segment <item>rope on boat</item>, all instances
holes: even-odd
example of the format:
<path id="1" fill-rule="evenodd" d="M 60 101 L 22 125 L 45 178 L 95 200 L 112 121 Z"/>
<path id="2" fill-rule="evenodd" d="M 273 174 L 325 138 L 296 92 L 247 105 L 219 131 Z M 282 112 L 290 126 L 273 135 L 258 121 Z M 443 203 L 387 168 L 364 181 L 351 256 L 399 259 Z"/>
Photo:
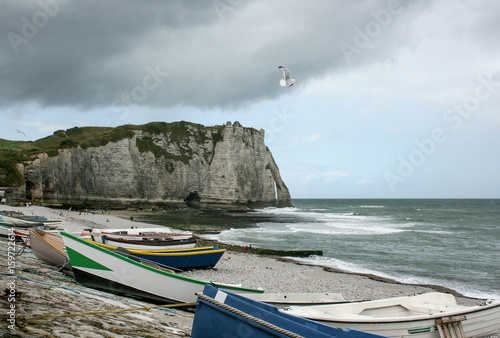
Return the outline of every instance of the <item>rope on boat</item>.
<path id="1" fill-rule="evenodd" d="M 15 254 L 16 257 L 22 254 L 26 248 L 27 247 L 27 243 L 24 241 L 23 240 L 23 245 L 21 249 L 17 252 Z"/>
<path id="2" fill-rule="evenodd" d="M 215 305 L 233 313 L 246 319 L 277 332 L 293 338 L 303 338 L 303 336 L 297 334 L 260 319 L 250 315 L 246 313 L 228 305 L 220 302 L 212 298 L 201 293 L 197 293 L 198 298 L 199 298 Z"/>
<path id="3" fill-rule="evenodd" d="M 67 258 L 69 257 L 65 257 L 64 263 L 59 267 L 57 268 L 57 272 L 61 272 L 68 263 L 70 263 L 69 259 Z"/>

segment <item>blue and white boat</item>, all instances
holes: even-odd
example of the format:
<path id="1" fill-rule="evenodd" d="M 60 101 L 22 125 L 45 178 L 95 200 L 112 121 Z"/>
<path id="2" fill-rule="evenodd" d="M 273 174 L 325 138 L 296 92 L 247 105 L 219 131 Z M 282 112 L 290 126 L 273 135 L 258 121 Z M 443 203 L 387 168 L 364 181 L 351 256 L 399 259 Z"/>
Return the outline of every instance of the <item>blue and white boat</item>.
<path id="1" fill-rule="evenodd" d="M 309 320 L 293 316 L 280 312 L 276 307 L 222 290 L 207 283 L 203 292 L 198 294 L 198 303 L 195 314 L 191 337 L 260 337 L 312 337 L 317 338 L 328 337 L 351 338 L 373 338 L 382 336 L 349 329 L 343 330 Z"/>
<path id="2" fill-rule="evenodd" d="M 156 263 L 160 265 L 183 270 L 211 268 L 215 266 L 226 251 L 226 249 L 215 246 L 203 247 L 197 247 L 189 249 L 165 250 L 145 250 L 125 249 L 120 247 L 112 246 L 89 240 L 93 244 L 112 250 L 128 257 L 136 257 L 140 259 Z"/>

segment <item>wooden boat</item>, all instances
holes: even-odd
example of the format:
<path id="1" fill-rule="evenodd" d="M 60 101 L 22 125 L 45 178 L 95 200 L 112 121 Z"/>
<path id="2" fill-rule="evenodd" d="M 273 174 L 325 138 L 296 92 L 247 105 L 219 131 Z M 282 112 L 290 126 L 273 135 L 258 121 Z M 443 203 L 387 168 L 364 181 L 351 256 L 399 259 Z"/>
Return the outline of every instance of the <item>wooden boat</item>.
<path id="1" fill-rule="evenodd" d="M 108 230 L 104 229 L 91 229 L 90 234 L 91 238 L 96 242 L 100 242 L 112 246 L 119 246 L 127 249 L 148 250 L 166 250 L 171 249 L 194 248 L 196 244 L 196 240 L 191 233 L 178 233 L 168 232 L 169 228 L 149 228 L 138 231 L 142 229 L 112 229 Z M 168 231 L 166 232 L 159 232 L 161 231 Z M 154 231 L 150 229 L 155 229 Z"/>
<path id="2" fill-rule="evenodd" d="M 414 296 L 332 305 L 321 305 L 305 307 L 292 306 L 283 310 L 286 313 L 296 316 L 313 320 L 339 328 L 351 328 L 390 337 L 402 337 L 417 336 L 423 338 L 439 338 L 441 330 L 447 330 L 451 327 L 455 330 L 463 328 L 463 337 L 479 337 L 493 335 L 500 331 L 500 301 L 492 301 L 479 306 L 458 306 L 454 295 L 434 292 Z"/>
<path id="3" fill-rule="evenodd" d="M 160 241 L 144 239 L 142 240 L 132 240 L 117 238 L 110 238 L 103 234 L 101 237 L 95 237 L 91 235 L 91 238 L 95 238 L 97 242 L 99 238 L 102 243 L 112 246 L 121 247 L 128 249 L 145 250 L 164 250 L 173 249 L 194 248 L 197 242 L 195 238 L 184 240 L 172 240 Z"/>
<path id="4" fill-rule="evenodd" d="M 43 226 L 19 227 L 16 225 L 4 222 L 3 223 L 0 216 L 0 237 L 4 237 L 15 236 L 16 241 L 23 241 L 29 244 L 29 229 L 38 229 L 48 231 L 52 231 L 54 228 L 54 226 Z"/>
<path id="5" fill-rule="evenodd" d="M 210 336 L 215 337 L 307 337 L 320 338 L 324 337 L 355 338 L 373 338 L 381 336 L 354 330 L 344 330 L 290 315 L 279 311 L 276 307 L 228 292 L 207 284 L 203 292 L 198 294 L 198 305 L 196 309 L 191 336 L 193 338 Z"/>
<path id="6" fill-rule="evenodd" d="M 264 293 L 262 294 L 258 294 L 246 295 L 247 298 L 258 301 L 270 304 L 277 307 L 279 310 L 290 306 L 307 306 L 316 305 L 337 304 L 350 302 L 338 293 Z"/>
<path id="7" fill-rule="evenodd" d="M 133 253 L 140 252 L 146 252 L 165 253 L 186 252 L 191 252 L 195 251 L 213 249 L 217 247 L 211 246 L 205 246 L 203 247 L 186 248 L 182 249 L 156 249 L 154 248 L 150 250 L 136 249 L 126 249 L 129 251 Z M 113 250 L 118 248 L 119 247 L 100 243 L 92 240 L 93 239 L 87 238 L 87 241 L 91 242 L 91 243 L 107 249 Z"/>
<path id="8" fill-rule="evenodd" d="M 164 237 L 170 240 L 175 239 L 180 240 L 185 239 L 189 239 L 193 237 L 193 233 L 188 231 L 175 231 L 167 227 L 158 227 L 154 228 L 136 228 L 124 229 L 126 228 L 118 229 L 89 229 L 91 234 L 96 235 L 101 235 L 116 236 L 126 238 L 135 239 L 139 239 L 145 236 L 154 238 L 155 236 L 160 237 Z"/>
<path id="9" fill-rule="evenodd" d="M 21 219 L 17 217 L 13 217 L 4 215 L 5 216 L 2 216 L 4 222 L 11 224 L 19 228 L 29 228 L 37 226 L 44 226 L 44 223 L 40 221 L 35 221 L 23 219 Z"/>
<path id="10" fill-rule="evenodd" d="M 130 250 L 124 249 L 119 253 L 130 257 L 135 257 L 157 263 L 161 265 L 183 270 L 209 268 L 215 266 L 226 251 L 226 249 L 221 249 L 212 246 L 212 247 L 197 248 L 174 250 L 150 251 L 152 250 Z M 111 246 L 88 240 L 90 242 L 101 247 L 104 247 L 110 250 L 117 250 L 118 247 Z"/>
<path id="11" fill-rule="evenodd" d="M 81 238 L 62 232 L 63 238 L 76 281 L 84 285 L 117 293 L 126 294 L 147 299 L 154 302 L 167 303 L 175 303 L 194 302 L 196 298 L 195 292 L 201 292 L 206 282 L 178 275 L 134 260 L 91 243 Z M 263 290 L 244 288 L 239 286 L 220 283 L 214 283 L 223 289 L 240 294 L 262 293 Z"/>
<path id="12" fill-rule="evenodd" d="M 69 270 L 71 267 L 69 259 L 65 251 L 65 247 L 63 239 L 59 234 L 55 234 L 36 229 L 30 229 L 29 234 L 29 242 L 32 250 L 35 256 L 42 261 L 48 264 L 56 266 L 60 268 Z"/>
<path id="13" fill-rule="evenodd" d="M 190 234 L 170 233 L 143 232 L 136 234 L 130 234 L 120 233 L 106 232 L 102 231 L 101 234 L 105 235 L 109 238 L 116 238 L 126 240 L 138 240 L 161 241 L 184 240 L 192 239 L 194 235 Z"/>

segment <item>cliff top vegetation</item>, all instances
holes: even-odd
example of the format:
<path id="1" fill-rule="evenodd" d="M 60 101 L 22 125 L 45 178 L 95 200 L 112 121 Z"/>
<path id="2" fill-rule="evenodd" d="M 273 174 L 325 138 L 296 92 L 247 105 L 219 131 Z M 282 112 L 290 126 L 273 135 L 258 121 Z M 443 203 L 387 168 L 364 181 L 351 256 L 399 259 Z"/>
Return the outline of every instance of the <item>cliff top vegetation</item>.
<path id="1" fill-rule="evenodd" d="M 104 146 L 111 142 L 116 142 L 126 138 L 134 137 L 135 131 L 141 130 L 153 134 L 170 134 L 171 139 L 177 142 L 186 136 L 193 135 L 193 129 L 196 133 L 195 137 L 201 142 L 205 141 L 204 132 L 211 127 L 214 143 L 222 139 L 222 132 L 223 126 L 206 127 L 202 125 L 183 121 L 170 123 L 162 122 L 153 122 L 142 125 L 124 125 L 116 127 L 76 127 L 65 130 L 57 130 L 51 135 L 35 141 L 13 141 L 0 139 L 0 186 L 7 187 L 11 186 L 14 187 L 24 184 L 22 175 L 16 168 L 16 163 L 20 163 L 32 160 L 37 155 L 41 153 L 45 153 L 50 156 L 56 156 L 61 149 L 81 147 L 83 149 L 94 147 Z M 150 145 L 151 149 L 147 149 L 147 144 L 141 142 L 141 151 L 151 150 L 152 151 L 156 150 L 153 144 Z"/>

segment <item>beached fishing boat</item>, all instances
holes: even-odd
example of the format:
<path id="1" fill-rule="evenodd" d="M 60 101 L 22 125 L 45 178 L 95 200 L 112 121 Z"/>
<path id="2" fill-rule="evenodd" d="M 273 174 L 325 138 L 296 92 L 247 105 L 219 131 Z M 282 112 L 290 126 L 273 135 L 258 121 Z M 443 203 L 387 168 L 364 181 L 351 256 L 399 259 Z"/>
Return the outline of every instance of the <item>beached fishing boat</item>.
<path id="1" fill-rule="evenodd" d="M 8 237 L 13 235 L 17 241 L 23 241 L 29 245 L 29 229 L 39 229 L 43 230 L 50 231 L 58 227 L 57 226 L 45 225 L 38 225 L 26 226 L 20 227 L 15 224 L 5 222 L 1 215 L 0 218 L 0 237 Z"/>
<path id="2" fill-rule="evenodd" d="M 169 232 L 169 228 L 152 228 L 155 230 L 147 229 L 136 229 L 112 229 L 108 230 L 104 229 L 91 229 L 90 234 L 93 241 L 113 246 L 119 246 L 127 249 L 148 250 L 164 250 L 173 249 L 194 248 L 196 244 L 196 240 L 191 233 L 179 233 Z"/>
<path id="3" fill-rule="evenodd" d="M 493 335 L 498 333 L 500 329 L 500 301 L 493 301 L 477 306 L 458 306 L 454 295 L 434 292 L 414 296 L 332 305 L 323 305 L 304 307 L 292 306 L 281 310 L 288 314 L 317 321 L 329 325 L 340 328 L 351 328 L 390 337 L 402 337 L 417 336 L 423 338 L 437 338 L 441 337 L 440 331 L 447 330 L 459 331 L 463 328 L 463 335 L 459 332 L 458 336 L 465 337 L 480 337 Z"/>
<path id="4" fill-rule="evenodd" d="M 188 231 L 173 230 L 173 229 L 166 227 L 156 227 L 154 228 L 132 228 L 128 229 L 124 228 L 118 229 L 89 229 L 90 233 L 94 235 L 102 235 L 100 234 L 119 236 L 132 239 L 139 239 L 145 236 L 151 236 L 166 237 L 169 239 L 175 239 L 180 240 L 185 239 L 189 239 L 193 237 L 193 233 Z"/>
<path id="5" fill-rule="evenodd" d="M 183 270 L 210 268 L 215 266 L 226 251 L 226 249 L 211 246 L 213 247 L 194 248 L 188 249 L 155 251 L 147 250 L 129 250 L 121 248 L 122 249 L 119 253 L 130 257 L 134 257 L 158 263 L 159 264 Z M 118 247 L 111 246 L 88 240 L 93 244 L 112 250 L 117 250 Z"/>
<path id="6" fill-rule="evenodd" d="M 169 233 L 144 232 L 141 232 L 138 234 L 112 233 L 113 232 L 101 232 L 102 235 L 106 235 L 110 238 L 116 238 L 126 240 L 137 240 L 160 241 L 184 240 L 193 239 L 193 234 Z"/>
<path id="7" fill-rule="evenodd" d="M 121 247 L 128 249 L 145 250 L 156 250 L 181 249 L 194 248 L 197 242 L 195 238 L 183 240 L 152 240 L 145 238 L 141 240 L 132 240 L 113 237 L 109 238 L 107 235 L 97 236 L 95 237 L 91 235 L 91 238 L 95 238 L 95 241 L 99 241 L 104 244 L 112 246 Z"/>
<path id="8" fill-rule="evenodd" d="M 162 303 L 175 303 L 194 302 L 196 298 L 195 292 L 201 292 L 206 282 L 178 275 L 134 260 L 91 243 L 81 238 L 62 232 L 63 238 L 76 281 L 84 285 L 113 292 L 135 296 Z M 262 290 L 244 288 L 239 286 L 220 283 L 214 283 L 223 289 L 240 294 L 262 293 Z"/>
<path id="9" fill-rule="evenodd" d="M 343 330 L 305 319 L 288 315 L 280 311 L 274 306 L 246 298 L 217 288 L 207 283 L 203 292 L 198 293 L 198 304 L 195 314 L 191 337 L 260 337 L 312 337 L 316 338 L 327 337 L 352 338 L 374 338 L 380 336 L 355 330 Z"/>
<path id="10" fill-rule="evenodd" d="M 20 228 L 28 228 L 38 226 L 44 226 L 44 224 L 42 221 L 38 221 L 19 218 L 20 217 L 15 217 L 4 215 L 2 217 L 4 221 L 5 222 L 13 225 Z"/>
<path id="11" fill-rule="evenodd" d="M 56 266 L 60 268 L 69 270 L 71 267 L 69 259 L 65 251 L 65 246 L 61 235 L 47 232 L 36 229 L 30 229 L 29 234 L 29 240 L 30 246 L 35 256 L 42 261 L 48 264 Z"/>
<path id="12" fill-rule="evenodd" d="M 316 305 L 337 304 L 350 302 L 338 293 L 264 293 L 262 294 L 258 294 L 246 295 L 247 298 L 258 301 L 270 304 L 280 309 L 291 306 L 307 306 Z"/>

